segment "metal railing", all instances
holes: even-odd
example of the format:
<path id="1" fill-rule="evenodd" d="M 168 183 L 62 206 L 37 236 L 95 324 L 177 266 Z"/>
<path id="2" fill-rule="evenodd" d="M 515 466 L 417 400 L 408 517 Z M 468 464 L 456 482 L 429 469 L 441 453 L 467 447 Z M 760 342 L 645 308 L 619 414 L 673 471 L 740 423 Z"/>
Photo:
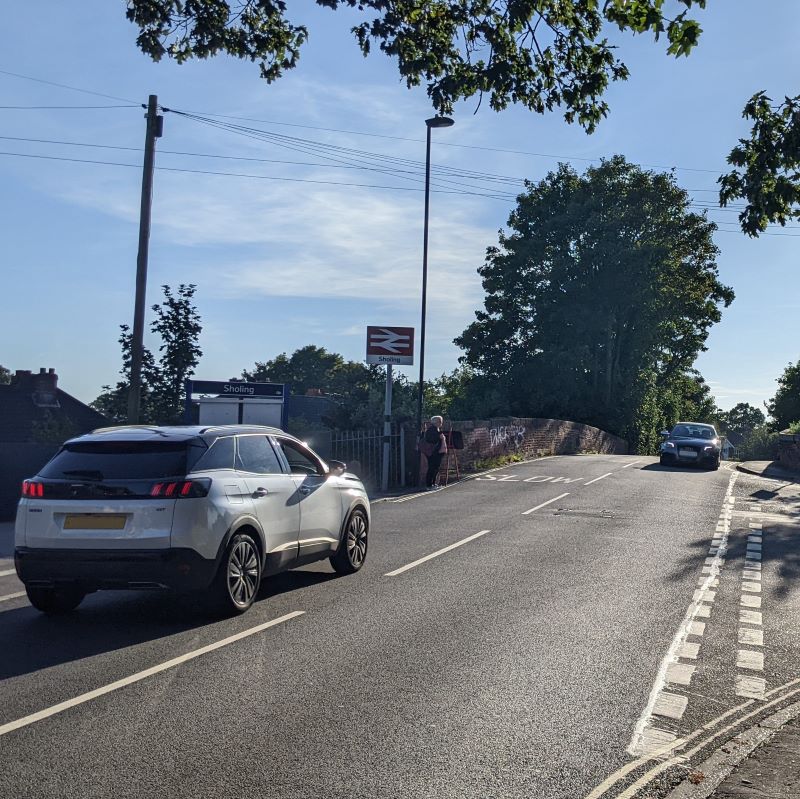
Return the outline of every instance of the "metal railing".
<path id="1" fill-rule="evenodd" d="M 382 466 L 383 434 L 381 430 L 330 431 L 330 457 L 345 462 L 350 470 L 357 474 L 372 491 L 377 490 L 381 486 Z M 391 429 L 390 442 L 389 486 L 405 486 L 405 450 L 405 428 L 401 425 L 393 425 Z"/>

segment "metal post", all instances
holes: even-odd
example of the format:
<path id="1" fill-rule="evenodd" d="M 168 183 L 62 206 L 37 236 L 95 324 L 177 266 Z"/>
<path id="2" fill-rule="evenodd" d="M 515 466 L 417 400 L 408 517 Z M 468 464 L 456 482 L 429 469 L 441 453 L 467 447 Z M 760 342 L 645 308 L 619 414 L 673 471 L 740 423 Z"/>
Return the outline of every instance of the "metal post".
<path id="1" fill-rule="evenodd" d="M 399 431 L 400 461 L 400 483 L 404 488 L 406 484 L 405 441 L 405 425 L 401 424 Z"/>
<path id="2" fill-rule="evenodd" d="M 148 102 L 141 199 L 134 318 L 131 342 L 131 369 L 128 399 L 128 423 L 137 424 L 140 418 L 141 374 L 142 370 L 144 325 L 148 260 L 156 137 L 162 136 L 163 118 L 158 115 L 158 103 L 156 95 L 150 95 Z"/>
<path id="3" fill-rule="evenodd" d="M 385 403 L 383 437 L 382 485 L 382 492 L 388 491 L 390 465 L 391 439 L 392 388 L 392 365 L 387 363 L 386 371 Z"/>

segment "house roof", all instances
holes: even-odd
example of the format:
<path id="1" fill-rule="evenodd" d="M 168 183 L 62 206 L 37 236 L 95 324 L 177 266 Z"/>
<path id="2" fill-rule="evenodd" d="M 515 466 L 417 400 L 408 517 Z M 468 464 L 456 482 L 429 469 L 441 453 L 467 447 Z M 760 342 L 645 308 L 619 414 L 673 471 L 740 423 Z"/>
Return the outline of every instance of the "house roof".
<path id="1" fill-rule="evenodd" d="M 55 443 L 68 438 L 108 424 L 109 420 L 100 413 L 57 387 L 57 376 L 54 371 L 41 370 L 37 375 L 26 371 L 18 371 L 10 384 L 0 384 L 0 443 L 19 443 L 41 441 L 43 435 Z"/>

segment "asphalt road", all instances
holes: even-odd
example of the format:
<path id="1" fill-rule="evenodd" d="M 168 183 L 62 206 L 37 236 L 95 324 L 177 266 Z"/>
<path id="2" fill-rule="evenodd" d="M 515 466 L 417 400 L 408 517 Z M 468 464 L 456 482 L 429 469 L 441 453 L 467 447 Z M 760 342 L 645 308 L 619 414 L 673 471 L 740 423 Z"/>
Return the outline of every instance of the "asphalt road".
<path id="1" fill-rule="evenodd" d="M 244 617 L 211 623 L 192 607 L 152 593 L 97 593 L 67 617 L 47 619 L 14 594 L 21 588 L 0 558 L 0 780 L 3 799 L 59 797 L 532 797 L 546 799 L 622 796 L 658 762 L 640 757 L 654 737 L 667 744 L 711 724 L 693 743 L 784 696 L 783 686 L 800 676 L 800 551 L 796 531 L 800 506 L 792 487 L 731 472 L 664 469 L 651 458 L 609 456 L 553 457 L 515 466 L 430 494 L 375 503 L 367 564 L 357 575 L 340 579 L 323 563 L 271 579 L 262 598 Z M 744 602 L 742 571 L 755 583 L 755 531 L 761 539 L 758 608 Z M 674 770 L 642 783 L 643 795 L 656 796 L 668 788 Z M 739 695 L 742 676 L 763 680 L 757 700 Z M 741 649 L 763 654 L 762 669 L 741 666 Z M 680 707 L 680 717 L 660 715 L 666 696 Z M 762 614 L 744 625 L 741 609 Z M 695 622 L 692 635 L 679 635 L 687 622 Z M 669 662 L 689 668 L 664 673 Z"/>

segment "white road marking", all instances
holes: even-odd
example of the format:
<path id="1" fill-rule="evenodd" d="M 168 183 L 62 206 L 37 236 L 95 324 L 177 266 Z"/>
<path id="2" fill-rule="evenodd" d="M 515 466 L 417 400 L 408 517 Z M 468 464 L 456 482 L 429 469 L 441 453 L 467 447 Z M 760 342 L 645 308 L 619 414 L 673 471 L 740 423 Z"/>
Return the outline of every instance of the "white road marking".
<path id="1" fill-rule="evenodd" d="M 763 537 L 760 535 L 750 535 L 746 538 L 749 543 L 753 543 L 762 544 L 763 542 Z"/>
<path id="2" fill-rule="evenodd" d="M 754 646 L 763 646 L 763 631 L 759 629 L 745 628 L 739 628 L 738 635 L 738 642 L 743 645 Z"/>
<path id="3" fill-rule="evenodd" d="M 663 750 L 668 750 L 672 748 L 677 740 L 677 736 L 673 733 L 652 727 L 648 727 L 642 733 L 639 745 L 639 749 L 643 755 L 654 757 Z"/>
<path id="4" fill-rule="evenodd" d="M 11 569 L 7 570 L 4 570 L 0 571 L 0 577 L 8 576 L 17 574 L 16 573 L 16 569 Z"/>
<path id="5" fill-rule="evenodd" d="M 559 500 L 567 496 L 571 492 L 566 492 L 562 494 L 538 505 L 522 513 L 522 515 L 528 515 L 539 509 Z"/>
<path id="6" fill-rule="evenodd" d="M 759 530 L 763 530 L 763 525 L 760 523 L 749 523 L 749 529 Z"/>
<path id="7" fill-rule="evenodd" d="M 14 593 L 4 596 L 0 596 L 0 602 L 11 600 L 22 597 L 26 596 L 26 592 L 22 592 Z"/>
<path id="8" fill-rule="evenodd" d="M 716 596 L 716 591 L 708 590 L 704 592 L 698 589 L 694 591 L 693 601 L 705 601 L 711 603 L 715 602 Z"/>
<path id="9" fill-rule="evenodd" d="M 641 460 L 636 460 L 636 461 L 629 463 L 622 467 L 624 469 L 628 468 L 635 465 L 644 462 Z"/>
<path id="10" fill-rule="evenodd" d="M 667 682 L 673 684 L 689 686 L 696 667 L 694 665 L 679 663 L 672 663 L 667 667 L 666 674 Z"/>
<path id="11" fill-rule="evenodd" d="M 662 691 L 655 703 L 653 711 L 654 715 L 657 715 L 678 720 L 682 718 L 688 703 L 688 697 L 681 695 Z"/>
<path id="12" fill-rule="evenodd" d="M 700 636 L 704 635 L 706 623 L 697 621 L 692 621 L 689 625 L 688 630 L 689 634 L 693 635 Z"/>
<path id="13" fill-rule="evenodd" d="M 743 594 L 740 598 L 740 604 L 743 606 L 753 608 L 761 608 L 761 597 L 756 595 Z"/>
<path id="14" fill-rule="evenodd" d="M 750 550 L 749 547 L 746 553 L 746 561 L 761 561 L 761 553 Z"/>
<path id="15" fill-rule="evenodd" d="M 280 617 L 245 630 L 214 643 L 202 647 L 134 674 L 32 714 L 0 726 L 0 736 L 4 735 L 105 695 L 170 669 L 199 657 L 302 615 L 305 611 L 294 611 Z"/>
<path id="16" fill-rule="evenodd" d="M 710 618 L 712 606 L 695 599 L 690 605 L 683 620 L 676 633 L 666 654 L 661 663 L 647 703 L 634 729 L 631 740 L 627 748 L 628 753 L 636 757 L 641 755 L 652 756 L 661 739 L 661 749 L 670 736 L 674 740 L 677 736 L 651 727 L 653 709 L 658 698 L 667 683 L 689 685 L 696 666 L 678 662 L 681 650 L 686 643 L 689 635 L 693 633 L 699 618 Z M 701 572 L 706 577 L 700 577 L 698 584 L 701 597 L 719 583 L 720 564 L 723 560 L 722 555 L 726 549 L 728 525 L 724 525 L 717 556 L 713 560 L 712 564 L 703 566 Z M 731 471 L 725 497 L 726 501 L 730 498 L 739 473 Z M 725 515 L 724 505 L 720 517 Z M 597 795 L 593 791 L 591 796 Z"/>
<path id="17" fill-rule="evenodd" d="M 614 473 L 606 473 L 585 483 L 585 485 L 589 485 L 605 478 L 612 475 Z"/>
<path id="18" fill-rule="evenodd" d="M 742 675 L 737 675 L 736 680 L 736 696 L 745 697 L 760 700 L 764 699 L 766 684 L 766 679 Z"/>
<path id="19" fill-rule="evenodd" d="M 679 747 L 684 747 L 688 742 L 717 725 L 723 720 L 752 704 L 752 699 L 730 710 L 683 738 L 675 739 L 673 743 L 666 743 L 658 750 L 630 762 L 608 777 L 588 795 L 585 799 L 598 799 L 612 785 L 618 782 L 625 776 L 649 761 L 658 757 L 663 761 L 647 771 L 626 789 L 615 796 L 615 799 L 632 799 L 642 787 L 648 784 L 659 774 L 679 763 L 686 763 L 699 751 L 718 738 L 741 726 L 744 722 L 761 713 L 767 708 L 784 701 L 790 697 L 800 693 L 800 689 L 784 693 L 778 698 L 759 706 L 754 710 L 738 718 L 733 722 L 701 740 L 699 744 L 690 750 L 663 758 Z M 772 695 L 776 689 L 764 694 L 764 699 Z M 799 681 L 793 681 L 782 688 L 795 684 Z"/>
<path id="20" fill-rule="evenodd" d="M 739 614 L 740 623 L 746 623 L 761 626 L 763 621 L 761 612 L 759 611 L 740 609 Z"/>
<path id="21" fill-rule="evenodd" d="M 763 671 L 764 663 L 764 656 L 762 652 L 740 649 L 737 653 L 737 668 Z"/>
<path id="22" fill-rule="evenodd" d="M 757 593 L 761 592 L 761 584 L 758 582 L 742 582 L 741 586 L 741 590 L 745 592 Z"/>
<path id="23" fill-rule="evenodd" d="M 421 558 L 395 570 L 385 574 L 384 576 L 391 577 L 396 576 L 417 566 L 425 562 L 437 557 L 480 537 L 492 531 L 487 529 L 479 532 L 446 547 Z"/>
<path id="24" fill-rule="evenodd" d="M 685 642 L 681 647 L 677 655 L 682 658 L 693 659 L 697 659 L 699 651 L 700 645 L 699 643 Z"/>

